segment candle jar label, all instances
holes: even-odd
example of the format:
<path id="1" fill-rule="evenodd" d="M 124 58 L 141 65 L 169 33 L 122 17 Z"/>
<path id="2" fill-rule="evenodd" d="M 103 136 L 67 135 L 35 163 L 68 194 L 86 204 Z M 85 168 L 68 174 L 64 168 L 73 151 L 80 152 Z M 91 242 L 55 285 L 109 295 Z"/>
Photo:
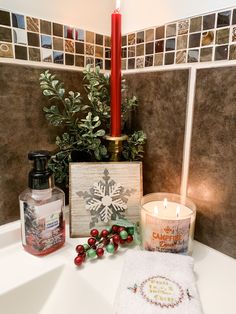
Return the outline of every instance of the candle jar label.
<path id="1" fill-rule="evenodd" d="M 178 253 L 187 254 L 188 248 L 189 239 L 190 223 L 190 218 L 183 219 L 177 220 L 172 220 L 160 219 L 147 214 L 146 215 L 145 229 L 143 231 L 143 248 L 146 250 L 163 252 Z"/>

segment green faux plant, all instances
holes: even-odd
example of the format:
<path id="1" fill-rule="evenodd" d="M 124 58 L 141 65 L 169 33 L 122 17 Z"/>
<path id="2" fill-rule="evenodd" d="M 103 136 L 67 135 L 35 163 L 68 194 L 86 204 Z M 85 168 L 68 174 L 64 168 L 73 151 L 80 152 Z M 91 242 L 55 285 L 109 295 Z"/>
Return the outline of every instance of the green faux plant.
<path id="1" fill-rule="evenodd" d="M 49 105 L 43 108 L 46 118 L 51 125 L 60 128 L 60 136 L 56 136 L 56 143 L 58 150 L 52 157 L 49 164 L 50 169 L 54 172 L 56 182 L 68 186 L 68 174 L 69 162 L 74 161 L 108 161 L 109 157 L 104 136 L 105 134 L 109 134 L 110 122 L 110 79 L 108 75 L 101 73 L 98 66 L 93 71 L 89 66 L 84 70 L 83 85 L 87 97 L 82 97 L 80 92 L 66 91 L 63 83 L 58 80 L 55 75 L 52 75 L 48 70 L 41 74 L 39 79 L 41 88 L 44 96 L 48 97 L 49 101 Z M 144 132 L 139 130 L 130 135 L 123 148 L 123 158 L 130 161 L 139 160 L 143 157 L 146 136 Z M 127 88 L 124 79 L 122 82 L 122 110 L 123 132 L 127 133 L 125 129 L 125 125 L 131 111 L 137 107 L 137 98 L 134 96 L 130 98 L 126 96 Z"/>

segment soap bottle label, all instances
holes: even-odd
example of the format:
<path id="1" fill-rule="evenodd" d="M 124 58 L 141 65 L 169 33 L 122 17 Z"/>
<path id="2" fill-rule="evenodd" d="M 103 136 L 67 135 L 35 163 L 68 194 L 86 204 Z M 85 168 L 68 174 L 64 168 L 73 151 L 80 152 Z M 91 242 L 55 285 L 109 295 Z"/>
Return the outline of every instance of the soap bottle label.
<path id="1" fill-rule="evenodd" d="M 20 201 L 20 206 L 22 226 L 22 241 L 23 245 L 31 246 L 34 250 L 39 252 L 43 252 L 51 247 L 60 243 L 64 241 L 64 225 L 62 209 L 63 204 L 62 200 L 58 200 L 49 203 L 37 206 L 31 205 L 24 201 Z"/>

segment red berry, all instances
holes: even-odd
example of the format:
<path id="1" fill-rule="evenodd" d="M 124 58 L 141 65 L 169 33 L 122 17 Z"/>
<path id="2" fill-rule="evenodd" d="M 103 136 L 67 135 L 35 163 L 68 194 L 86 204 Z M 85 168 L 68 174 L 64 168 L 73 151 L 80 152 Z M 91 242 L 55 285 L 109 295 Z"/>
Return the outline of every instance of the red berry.
<path id="1" fill-rule="evenodd" d="M 114 243 L 114 248 L 116 252 L 119 246 L 118 243 Z"/>
<path id="2" fill-rule="evenodd" d="M 77 245 L 76 248 L 76 252 L 79 254 L 85 253 L 83 252 L 85 251 L 83 245 Z"/>
<path id="3" fill-rule="evenodd" d="M 102 229 L 101 236 L 103 237 L 107 237 L 109 234 L 108 230 L 104 229 L 103 231 Z"/>
<path id="4" fill-rule="evenodd" d="M 117 243 L 117 245 L 120 241 L 120 236 L 119 235 L 115 235 L 111 238 L 113 239 L 113 243 Z"/>
<path id="5" fill-rule="evenodd" d="M 82 253 L 84 254 L 78 255 L 81 256 L 83 259 L 84 262 L 86 259 L 86 252 Z"/>
<path id="6" fill-rule="evenodd" d="M 124 230 L 126 229 L 123 227 L 119 227 L 118 231 L 119 233 Z"/>
<path id="7" fill-rule="evenodd" d="M 99 231 L 97 229 L 93 229 L 90 231 L 90 235 L 95 238 L 99 235 Z"/>
<path id="8" fill-rule="evenodd" d="M 91 246 L 95 245 L 96 241 L 96 239 L 94 238 L 89 238 L 88 240 L 88 244 Z"/>
<path id="9" fill-rule="evenodd" d="M 115 233 L 117 233 L 119 229 L 119 226 L 115 225 L 112 226 L 112 231 Z"/>
<path id="10" fill-rule="evenodd" d="M 133 236 L 132 235 L 128 235 L 127 240 L 126 238 L 127 243 L 131 243 L 133 240 Z"/>
<path id="11" fill-rule="evenodd" d="M 98 257 L 102 257 L 104 254 L 104 249 L 102 248 L 98 248 L 96 251 L 96 253 Z"/>
<path id="12" fill-rule="evenodd" d="M 120 239 L 120 244 L 125 244 L 126 240 Z"/>
<path id="13" fill-rule="evenodd" d="M 84 260 L 83 256 L 77 255 L 79 256 L 75 257 L 74 262 L 76 266 L 80 266 L 83 262 Z"/>

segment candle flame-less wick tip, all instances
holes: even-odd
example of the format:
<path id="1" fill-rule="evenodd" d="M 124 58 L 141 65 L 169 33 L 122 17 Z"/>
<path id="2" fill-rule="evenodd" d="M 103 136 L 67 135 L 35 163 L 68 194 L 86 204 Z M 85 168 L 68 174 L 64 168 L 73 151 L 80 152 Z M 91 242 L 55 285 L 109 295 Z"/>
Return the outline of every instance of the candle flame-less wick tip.
<path id="1" fill-rule="evenodd" d="M 180 206 L 177 206 L 176 211 L 176 216 L 178 219 L 180 212 Z"/>

